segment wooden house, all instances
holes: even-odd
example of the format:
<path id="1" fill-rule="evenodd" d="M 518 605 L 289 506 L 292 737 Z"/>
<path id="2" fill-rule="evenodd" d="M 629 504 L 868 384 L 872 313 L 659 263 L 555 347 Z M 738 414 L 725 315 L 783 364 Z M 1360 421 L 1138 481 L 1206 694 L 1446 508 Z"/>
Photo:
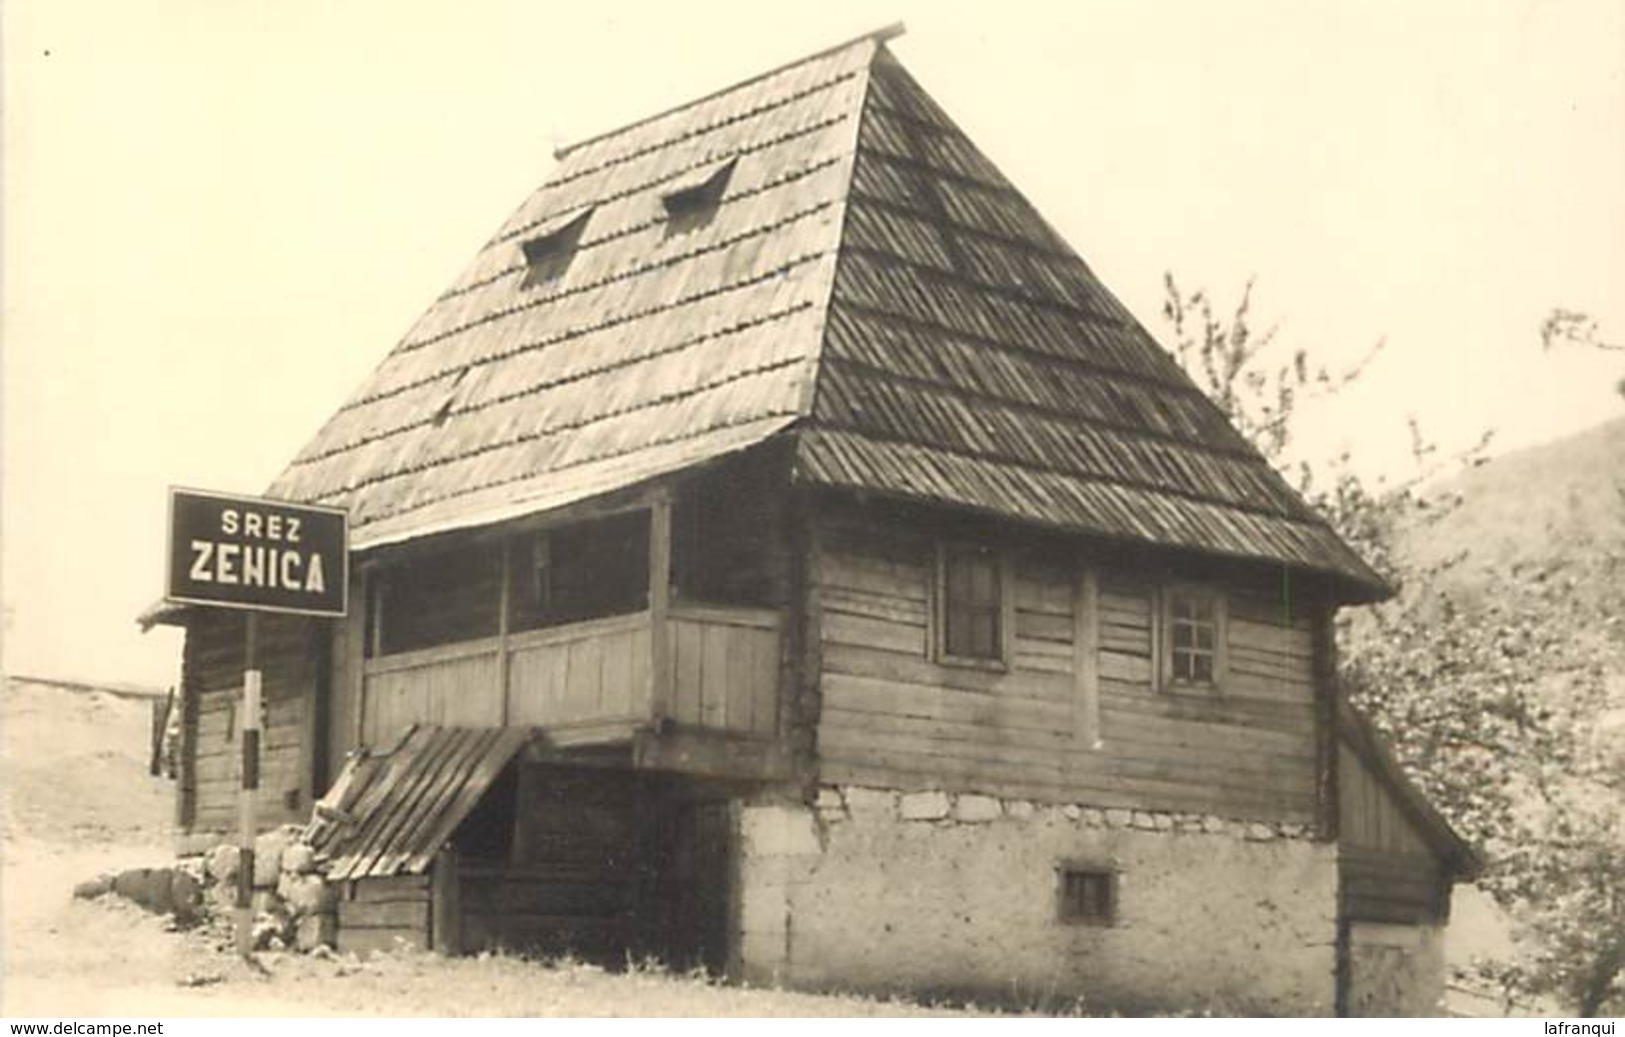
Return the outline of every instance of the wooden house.
<path id="1" fill-rule="evenodd" d="M 272 497 L 347 507 L 354 536 L 349 617 L 265 620 L 267 824 L 302 820 L 328 795 L 318 838 L 342 893 L 339 945 L 360 950 L 399 938 L 456 952 L 496 945 L 617 960 L 648 955 L 766 983 L 967 993 L 1134 1008 L 1207 1006 L 1252 1012 L 1426 1011 L 1440 995 L 1439 940 L 1453 880 L 1472 870 L 1472 854 L 1414 792 L 1334 689 L 1333 612 L 1389 594 L 1381 579 L 1297 496 L 898 62 L 879 32 L 573 147 L 269 489 Z M 243 618 L 232 612 L 167 612 L 186 628 L 180 821 L 195 843 L 218 841 L 233 825 Z"/>

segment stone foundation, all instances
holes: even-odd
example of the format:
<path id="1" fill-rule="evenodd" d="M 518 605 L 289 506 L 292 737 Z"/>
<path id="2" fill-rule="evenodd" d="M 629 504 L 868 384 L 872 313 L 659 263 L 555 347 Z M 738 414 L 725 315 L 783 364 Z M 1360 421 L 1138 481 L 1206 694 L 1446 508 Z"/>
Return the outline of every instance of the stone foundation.
<path id="1" fill-rule="evenodd" d="M 1442 927 L 1355 922 L 1350 924 L 1348 1014 L 1359 1017 L 1425 1017 L 1445 1014 L 1441 999 L 1444 988 L 1445 970 Z"/>
<path id="2" fill-rule="evenodd" d="M 738 969 L 746 981 L 879 992 L 911 991 L 1043 1005 L 1081 1001 L 1085 1010 L 1211 1010 L 1247 1014 L 1330 1014 L 1334 1006 L 1336 848 L 1310 839 L 1306 828 L 1210 816 L 1050 805 L 971 794 L 909 793 L 850 787 L 821 789 L 814 804 L 759 802 L 741 806 Z M 1119 876 L 1115 921 L 1108 926 L 1063 921 L 1057 916 L 1061 866 L 1109 869 Z"/>

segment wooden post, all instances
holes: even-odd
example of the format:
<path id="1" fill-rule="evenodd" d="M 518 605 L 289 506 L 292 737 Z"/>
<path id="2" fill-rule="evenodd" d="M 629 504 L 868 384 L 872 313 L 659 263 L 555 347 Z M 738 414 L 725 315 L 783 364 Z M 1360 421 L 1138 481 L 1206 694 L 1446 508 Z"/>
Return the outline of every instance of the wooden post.
<path id="1" fill-rule="evenodd" d="M 382 605 L 384 577 L 376 571 L 367 571 L 363 577 L 362 588 L 363 614 L 360 622 L 361 644 L 358 650 L 352 652 L 351 658 L 356 661 L 356 672 L 352 676 L 352 685 L 354 689 L 352 745 L 357 747 L 367 744 L 365 729 L 367 686 L 365 674 L 367 661 L 382 656 Z"/>
<path id="2" fill-rule="evenodd" d="M 259 782 L 261 710 L 261 675 L 258 659 L 259 614 L 249 611 L 246 618 L 245 663 L 240 729 L 242 754 L 240 804 L 240 853 L 236 905 L 236 944 L 239 955 L 252 960 L 253 944 L 252 896 L 255 870 L 256 802 Z"/>
<path id="3" fill-rule="evenodd" d="M 663 488 L 657 492 L 650 511 L 649 586 L 651 708 L 656 725 L 673 715 L 672 702 L 671 634 L 669 620 L 671 590 L 670 583 L 672 526 L 672 507 L 669 492 Z"/>
<path id="4" fill-rule="evenodd" d="M 510 686 L 510 651 L 508 642 L 510 633 L 510 616 L 512 596 L 511 584 L 512 576 L 512 536 L 502 539 L 499 562 L 501 569 L 499 580 L 498 652 L 496 672 L 497 688 L 499 697 L 501 726 L 508 726 L 512 711 L 509 703 Z"/>
<path id="5" fill-rule="evenodd" d="M 430 945 L 432 950 L 441 955 L 454 956 L 461 953 L 460 899 L 458 855 L 454 847 L 448 844 L 437 855 L 432 865 L 431 884 Z"/>
<path id="6" fill-rule="evenodd" d="M 1338 678 L 1335 636 L 1335 606 L 1322 605 L 1309 611 L 1312 624 L 1312 653 L 1315 682 L 1318 831 L 1319 838 L 1328 841 L 1338 840 L 1340 833 L 1340 815 L 1338 715 L 1341 695 Z"/>

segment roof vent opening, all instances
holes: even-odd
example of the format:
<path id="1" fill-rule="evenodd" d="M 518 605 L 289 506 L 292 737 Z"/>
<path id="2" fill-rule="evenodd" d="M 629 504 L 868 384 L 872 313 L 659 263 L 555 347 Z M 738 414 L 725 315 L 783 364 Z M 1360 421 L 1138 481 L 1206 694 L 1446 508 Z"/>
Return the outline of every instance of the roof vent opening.
<path id="1" fill-rule="evenodd" d="M 738 158 L 731 158 L 721 162 L 705 165 L 673 181 L 661 197 L 668 216 L 666 237 L 690 232 L 710 223 L 719 206 Z"/>
<path id="2" fill-rule="evenodd" d="M 576 252 L 584 230 L 593 212 L 593 208 L 588 208 L 566 214 L 542 226 L 537 234 L 523 242 L 521 246 L 527 269 L 522 287 L 529 288 L 556 280 L 564 274 Z"/>

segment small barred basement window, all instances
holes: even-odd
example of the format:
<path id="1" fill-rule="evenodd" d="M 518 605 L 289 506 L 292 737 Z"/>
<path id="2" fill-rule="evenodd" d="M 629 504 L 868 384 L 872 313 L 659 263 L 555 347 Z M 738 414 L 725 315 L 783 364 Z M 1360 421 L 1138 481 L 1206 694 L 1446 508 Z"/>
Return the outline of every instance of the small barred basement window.
<path id="1" fill-rule="evenodd" d="M 525 241 L 521 247 L 528 268 L 522 287 L 528 288 L 559 279 L 564 274 L 576 252 L 584 230 L 594 209 L 588 208 L 558 218 L 543 226 L 538 234 Z"/>
<path id="2" fill-rule="evenodd" d="M 1059 871 L 1059 918 L 1062 922 L 1107 926 L 1115 923 L 1117 901 L 1117 874 L 1107 869 L 1064 866 Z"/>
<path id="3" fill-rule="evenodd" d="M 1004 564 L 998 551 L 986 547 L 946 544 L 939 550 L 939 659 L 1002 663 L 1005 658 L 1005 600 L 1006 594 Z"/>
<path id="4" fill-rule="evenodd" d="M 1224 668 L 1225 600 L 1221 594 L 1208 589 L 1188 587 L 1172 587 L 1165 594 L 1164 626 L 1165 634 L 1164 664 L 1167 683 L 1174 686 L 1215 687 L 1221 682 Z"/>

